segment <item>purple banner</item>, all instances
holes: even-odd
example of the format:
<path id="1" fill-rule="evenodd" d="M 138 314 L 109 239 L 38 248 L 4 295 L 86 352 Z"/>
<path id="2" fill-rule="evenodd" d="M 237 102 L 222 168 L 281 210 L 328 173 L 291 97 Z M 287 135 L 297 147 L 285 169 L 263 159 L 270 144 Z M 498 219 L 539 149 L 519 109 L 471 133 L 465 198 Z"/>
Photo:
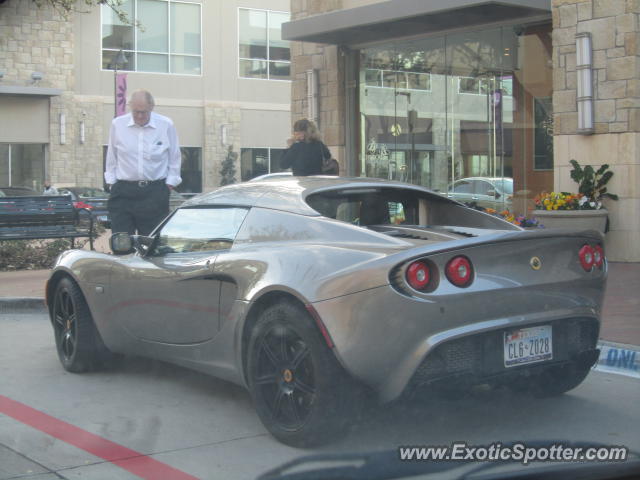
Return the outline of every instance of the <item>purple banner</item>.
<path id="1" fill-rule="evenodd" d="M 126 113 L 126 107 L 127 99 L 126 101 L 127 91 L 127 73 L 117 73 L 116 76 L 116 88 L 115 99 L 116 103 L 115 110 L 115 117 L 120 116 Z"/>

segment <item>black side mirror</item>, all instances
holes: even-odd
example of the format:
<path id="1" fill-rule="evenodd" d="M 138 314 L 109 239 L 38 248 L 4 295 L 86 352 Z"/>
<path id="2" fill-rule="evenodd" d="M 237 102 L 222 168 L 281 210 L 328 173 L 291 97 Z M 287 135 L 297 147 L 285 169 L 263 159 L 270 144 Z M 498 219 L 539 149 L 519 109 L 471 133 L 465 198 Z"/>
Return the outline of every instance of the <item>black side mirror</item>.
<path id="1" fill-rule="evenodd" d="M 112 252 L 116 255 L 124 255 L 132 253 L 135 251 L 133 236 L 125 232 L 116 232 L 111 236 L 109 241 Z"/>
<path id="2" fill-rule="evenodd" d="M 126 255 L 135 252 L 139 253 L 141 255 L 145 255 L 153 245 L 155 241 L 155 237 L 144 236 L 140 235 L 130 235 L 125 232 L 117 232 L 110 237 L 110 245 L 111 249 L 115 255 Z"/>

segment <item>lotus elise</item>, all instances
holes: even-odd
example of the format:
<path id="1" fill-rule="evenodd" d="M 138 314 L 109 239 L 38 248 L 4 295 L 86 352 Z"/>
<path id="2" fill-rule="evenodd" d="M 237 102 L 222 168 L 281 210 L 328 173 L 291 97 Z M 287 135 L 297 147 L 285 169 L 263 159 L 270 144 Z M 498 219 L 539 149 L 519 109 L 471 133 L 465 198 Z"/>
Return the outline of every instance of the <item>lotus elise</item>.
<path id="1" fill-rule="evenodd" d="M 45 290 L 60 362 L 67 371 L 82 372 L 98 368 L 116 353 L 152 357 L 210 374 L 247 387 L 266 430 L 285 444 L 307 446 L 327 441 L 348 424 L 350 408 L 363 391 L 385 404 L 409 393 L 456 385 L 463 389 L 476 384 L 505 386 L 537 395 L 557 395 L 579 386 L 598 357 L 597 343 L 607 269 L 602 235 L 596 231 L 526 230 L 419 186 L 367 178 L 291 177 L 230 185 L 187 200 L 146 237 L 117 233 L 110 238 L 114 255 L 82 250 L 65 251 L 57 260 Z"/>

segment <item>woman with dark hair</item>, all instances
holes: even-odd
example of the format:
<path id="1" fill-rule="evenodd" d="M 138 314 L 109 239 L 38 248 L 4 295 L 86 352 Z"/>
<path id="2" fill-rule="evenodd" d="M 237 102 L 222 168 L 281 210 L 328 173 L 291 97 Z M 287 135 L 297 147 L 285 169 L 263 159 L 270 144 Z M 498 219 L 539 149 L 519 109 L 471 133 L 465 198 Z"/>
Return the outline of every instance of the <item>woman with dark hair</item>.
<path id="1" fill-rule="evenodd" d="M 331 158 L 331 153 L 321 139 L 316 126 L 313 122 L 307 119 L 300 119 L 294 123 L 293 130 L 293 135 L 287 142 L 289 147 L 284 153 L 280 163 L 281 168 L 285 169 L 291 168 L 294 176 L 322 175 L 323 159 L 327 159 Z"/>

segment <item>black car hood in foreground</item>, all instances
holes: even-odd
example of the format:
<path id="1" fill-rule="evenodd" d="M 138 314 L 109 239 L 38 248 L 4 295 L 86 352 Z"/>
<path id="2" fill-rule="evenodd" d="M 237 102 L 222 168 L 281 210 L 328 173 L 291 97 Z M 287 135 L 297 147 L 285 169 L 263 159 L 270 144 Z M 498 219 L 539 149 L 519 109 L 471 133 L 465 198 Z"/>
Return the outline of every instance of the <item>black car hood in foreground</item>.
<path id="1" fill-rule="evenodd" d="M 382 480 L 412 478 L 429 479 L 438 479 L 446 472 L 445 477 L 449 479 L 482 480 L 544 480 L 559 479 L 602 480 L 635 480 L 640 478 L 640 454 L 629 451 L 626 461 L 604 462 L 599 461 L 554 463 L 541 461 L 529 463 L 525 465 L 518 461 L 434 460 L 400 460 L 399 449 L 374 452 L 322 454 L 306 456 L 290 461 L 259 476 L 256 480 Z M 555 441 L 527 441 L 527 448 L 547 448 L 553 445 L 560 444 L 566 447 L 583 448 L 606 447 L 600 444 L 581 442 Z M 516 444 L 512 443 L 503 445 L 508 447 Z"/>

